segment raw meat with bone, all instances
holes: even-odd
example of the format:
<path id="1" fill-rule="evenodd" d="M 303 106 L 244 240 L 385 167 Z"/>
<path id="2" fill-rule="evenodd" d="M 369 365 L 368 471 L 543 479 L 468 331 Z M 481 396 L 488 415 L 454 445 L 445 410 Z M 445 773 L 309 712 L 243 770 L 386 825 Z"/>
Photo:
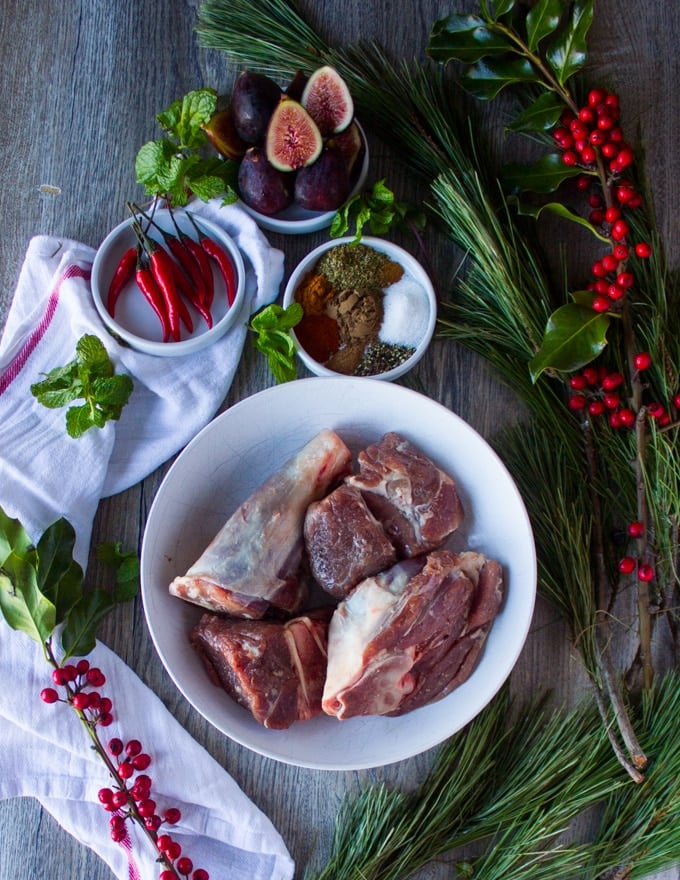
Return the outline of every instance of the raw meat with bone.
<path id="1" fill-rule="evenodd" d="M 361 715 L 400 715 L 442 698 L 468 677 L 475 665 L 489 629 L 501 605 L 503 594 L 503 578 L 500 564 L 472 551 L 455 554 L 447 550 L 438 550 L 425 557 L 405 560 L 387 571 L 362 582 L 336 609 L 329 628 L 328 667 L 322 702 L 323 711 L 340 719 Z"/>
<path id="2" fill-rule="evenodd" d="M 351 452 L 334 431 L 324 429 L 255 491 L 231 516 L 210 544 L 184 575 L 173 580 L 169 588 L 171 594 L 210 610 L 248 618 L 261 618 L 272 607 L 288 612 L 298 611 L 305 597 L 305 591 L 298 574 L 303 551 L 303 526 L 305 513 L 310 503 L 321 498 L 351 470 Z"/>
<path id="3" fill-rule="evenodd" d="M 465 515 L 453 479 L 436 466 L 428 457 L 407 440 L 394 432 L 389 432 L 377 443 L 369 446 L 358 455 L 360 474 L 347 477 L 346 483 L 361 491 L 369 508 L 380 522 L 402 558 L 415 556 L 440 547 L 452 532 L 458 528 Z"/>
<path id="4" fill-rule="evenodd" d="M 191 642 L 203 660 L 212 681 L 225 689 L 232 698 L 249 710 L 260 724 L 272 729 L 285 729 L 295 722 L 307 720 L 321 714 L 321 699 L 326 671 L 327 630 L 331 609 L 324 609 L 284 622 L 228 619 L 206 612 L 192 631 Z"/>

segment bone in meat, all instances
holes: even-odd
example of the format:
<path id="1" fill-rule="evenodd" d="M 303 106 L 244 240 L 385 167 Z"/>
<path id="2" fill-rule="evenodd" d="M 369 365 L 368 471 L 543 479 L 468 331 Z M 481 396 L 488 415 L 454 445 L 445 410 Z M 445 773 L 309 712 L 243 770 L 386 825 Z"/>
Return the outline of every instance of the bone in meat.
<path id="1" fill-rule="evenodd" d="M 359 488 L 372 512 L 380 522 L 402 558 L 415 556 L 440 547 L 449 535 L 461 525 L 464 513 L 453 479 L 406 439 L 393 431 L 384 435 L 379 442 L 369 446 L 358 455 L 360 473 L 346 478 L 346 484 Z"/>
<path id="2" fill-rule="evenodd" d="M 192 631 L 191 642 L 201 657 L 213 683 L 223 688 L 235 700 L 250 711 L 257 722 L 270 729 L 285 729 L 297 721 L 309 720 L 321 713 L 321 698 L 326 670 L 326 649 L 328 620 L 332 610 L 328 609 L 309 613 L 287 622 L 227 619 L 207 612 Z"/>
<path id="3" fill-rule="evenodd" d="M 328 667 L 322 703 L 323 711 L 340 719 L 360 715 L 400 715 L 445 696 L 473 670 L 485 637 L 498 610 L 502 596 L 502 577 L 499 565 L 478 554 L 457 554 L 441 549 L 427 556 L 401 562 L 385 572 L 360 583 L 335 611 L 329 628 Z"/>
<path id="4" fill-rule="evenodd" d="M 213 611 L 249 618 L 261 618 L 272 607 L 294 613 L 301 605 L 306 593 L 298 575 L 303 549 L 303 528 L 305 512 L 310 503 L 319 499 L 350 471 L 352 453 L 334 431 L 323 430 L 264 483 L 235 511 L 199 558 L 183 576 L 174 579 L 169 588 L 171 594 Z"/>

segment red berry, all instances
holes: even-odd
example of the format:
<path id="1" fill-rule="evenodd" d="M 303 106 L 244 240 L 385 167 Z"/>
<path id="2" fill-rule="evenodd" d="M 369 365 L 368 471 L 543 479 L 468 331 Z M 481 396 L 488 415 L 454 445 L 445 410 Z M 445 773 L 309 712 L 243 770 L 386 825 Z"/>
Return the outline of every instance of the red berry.
<path id="1" fill-rule="evenodd" d="M 618 267 L 619 260 L 615 256 L 612 252 L 603 256 L 600 262 L 605 269 L 609 272 L 615 271 Z"/>
<path id="2" fill-rule="evenodd" d="M 637 564 L 635 558 L 628 556 L 621 559 L 618 564 L 618 570 L 623 574 L 628 574 L 632 573 L 635 569 Z"/>
<path id="3" fill-rule="evenodd" d="M 113 829 L 119 828 L 118 829 L 125 827 L 125 821 L 126 821 L 124 817 L 120 815 L 117 815 L 110 818 L 110 827 Z"/>
<path id="4" fill-rule="evenodd" d="M 107 712 L 102 712 L 99 716 L 97 720 L 98 724 L 103 727 L 107 727 L 112 724 L 114 719 L 112 714 Z"/>
<path id="5" fill-rule="evenodd" d="M 69 680 L 60 666 L 52 671 L 51 676 L 52 680 L 56 686 L 65 686 Z"/>
<path id="6" fill-rule="evenodd" d="M 611 159 L 616 156 L 618 152 L 618 148 L 616 144 L 610 141 L 607 141 L 600 147 L 603 157 Z"/>
<path id="7" fill-rule="evenodd" d="M 617 159 L 617 165 L 622 169 L 631 165 L 634 161 L 634 155 L 633 150 L 629 147 L 625 146 L 620 149 Z"/>
<path id="8" fill-rule="evenodd" d="M 640 195 L 634 192 L 634 195 L 630 198 L 628 203 L 628 207 L 632 209 L 638 208 L 642 203 L 642 199 Z"/>
<path id="9" fill-rule="evenodd" d="M 623 239 L 627 236 L 629 231 L 629 227 L 627 223 L 623 220 L 618 220 L 612 225 L 611 235 L 614 240 L 619 241 Z"/>
<path id="10" fill-rule="evenodd" d="M 141 752 L 142 748 L 142 745 L 140 741 L 135 739 L 132 739 L 126 744 L 125 749 L 126 754 L 130 757 L 133 757 Z"/>
<path id="11" fill-rule="evenodd" d="M 120 842 L 126 838 L 127 832 L 125 828 L 120 829 L 116 828 L 111 830 L 111 839 L 115 842 Z"/>
<path id="12" fill-rule="evenodd" d="M 182 849 L 180 844 L 176 841 L 172 840 L 165 850 L 166 855 L 171 861 L 175 861 L 181 855 Z"/>
<path id="13" fill-rule="evenodd" d="M 621 408 L 619 411 L 619 415 L 622 425 L 628 427 L 632 427 L 635 423 L 636 418 L 635 414 L 632 409 L 626 408 Z"/>
<path id="14" fill-rule="evenodd" d="M 575 184 L 577 189 L 581 191 L 587 190 L 590 186 L 590 180 L 589 176 L 584 174 L 575 179 Z"/>
<path id="15" fill-rule="evenodd" d="M 138 811 L 141 816 L 145 818 L 151 816 L 155 813 L 156 803 L 153 799 L 146 799 L 138 804 Z"/>
<path id="16" fill-rule="evenodd" d="M 628 289 L 633 286 L 634 282 L 634 276 L 629 272 L 622 272 L 617 275 L 616 283 L 625 289 Z"/>
<path id="17" fill-rule="evenodd" d="M 610 391 L 620 386 L 624 382 L 624 378 L 619 372 L 611 372 L 604 377 L 602 381 L 602 386 L 604 390 Z"/>
<path id="18" fill-rule="evenodd" d="M 665 414 L 665 410 L 662 404 L 658 402 L 652 402 L 647 405 L 647 411 L 650 417 L 654 419 L 659 419 Z"/>
<path id="19" fill-rule="evenodd" d="M 615 124 L 615 120 L 613 115 L 607 112 L 603 112 L 598 116 L 597 123 L 597 127 L 602 130 L 607 131 L 613 128 Z"/>
<path id="20" fill-rule="evenodd" d="M 124 806 L 128 803 L 128 799 L 126 791 L 121 790 L 117 790 L 113 792 L 111 802 L 116 808 L 120 808 Z"/>
<path id="21" fill-rule="evenodd" d="M 607 289 L 607 294 L 610 299 L 614 301 L 617 301 L 623 298 L 625 294 L 625 290 L 618 284 L 610 284 Z"/>
<path id="22" fill-rule="evenodd" d="M 595 226 L 601 225 L 604 221 L 604 212 L 600 209 L 596 209 L 591 211 L 588 218 L 590 223 Z"/>
<path id="23" fill-rule="evenodd" d="M 634 365 L 637 370 L 644 370 L 648 369 L 651 365 L 652 361 L 651 355 L 647 352 L 641 352 L 636 354 L 634 358 Z"/>
<path id="24" fill-rule="evenodd" d="M 633 538 L 639 538 L 643 536 L 645 532 L 645 528 L 643 523 L 639 521 L 633 521 L 628 525 L 627 530 L 628 534 Z"/>
<path id="25" fill-rule="evenodd" d="M 77 662 L 76 667 L 78 674 L 82 675 L 86 674 L 90 667 L 90 663 L 87 659 L 83 658 Z"/>
<path id="26" fill-rule="evenodd" d="M 45 688 L 41 690 L 40 695 L 41 700 L 47 704 L 52 704 L 59 701 L 59 696 L 56 690 L 52 688 Z"/>
<path id="27" fill-rule="evenodd" d="M 614 429 L 618 429 L 622 427 L 622 423 L 618 411 L 614 411 L 609 414 L 609 422 L 610 426 Z"/>
<path id="28" fill-rule="evenodd" d="M 167 847 L 172 841 L 171 836 L 166 834 L 162 834 L 157 837 L 156 844 L 160 852 L 166 852 Z"/>
<path id="29" fill-rule="evenodd" d="M 174 871 L 164 870 L 159 876 L 159 880 L 176 880 L 176 875 Z"/>
<path id="30" fill-rule="evenodd" d="M 106 678 L 100 669 L 96 667 L 91 667 L 86 674 L 87 683 L 94 687 L 102 687 L 106 682 Z"/>
<path id="31" fill-rule="evenodd" d="M 111 803 L 113 796 L 113 791 L 109 788 L 103 788 L 98 791 L 98 797 L 99 801 L 103 804 Z"/>
<path id="32" fill-rule="evenodd" d="M 591 145 L 595 147 L 598 147 L 604 144 L 606 140 L 606 134 L 602 131 L 598 129 L 595 129 L 589 133 L 588 139 Z"/>
<path id="33" fill-rule="evenodd" d="M 573 166 L 577 163 L 578 159 L 577 154 L 571 150 L 566 150 L 562 155 L 562 160 L 565 165 L 569 166 Z"/>
<path id="34" fill-rule="evenodd" d="M 83 711 L 90 706 L 90 697 L 88 693 L 83 692 L 79 692 L 74 695 L 71 701 L 73 706 L 78 710 Z"/>
<path id="35" fill-rule="evenodd" d="M 209 880 L 209 876 L 208 872 L 203 869 L 199 868 L 194 871 L 192 875 L 192 880 Z"/>
<path id="36" fill-rule="evenodd" d="M 598 369 L 594 367 L 588 366 L 583 371 L 583 375 L 588 383 L 588 384 L 592 385 L 596 385 L 599 381 L 600 375 Z"/>
<path id="37" fill-rule="evenodd" d="M 101 708 L 101 695 L 97 691 L 93 691 L 89 693 L 89 708 L 92 709 L 97 710 Z"/>
<path id="38" fill-rule="evenodd" d="M 651 245 L 647 242 L 640 242 L 635 245 L 635 254 L 640 258 L 647 258 L 651 256 L 652 250 Z"/>
<path id="39" fill-rule="evenodd" d="M 614 247 L 613 252 L 614 256 L 620 261 L 623 261 L 627 259 L 629 255 L 629 248 L 624 244 L 618 244 Z"/>
<path id="40" fill-rule="evenodd" d="M 147 753 L 142 753 L 135 756 L 132 760 L 133 765 L 136 770 L 141 771 L 146 770 L 150 766 L 151 762 L 151 758 Z"/>
<path id="41" fill-rule="evenodd" d="M 591 416 L 598 416 L 603 414 L 605 410 L 605 407 L 603 402 L 599 400 L 593 400 L 588 406 L 588 411 Z"/>
<path id="42" fill-rule="evenodd" d="M 595 149 L 591 146 L 586 145 L 581 151 L 581 158 L 584 164 L 590 165 L 596 162 L 597 156 Z"/>
<path id="43" fill-rule="evenodd" d="M 602 296 L 596 296 L 593 300 L 591 306 L 593 310 L 600 313 L 605 312 L 609 310 L 611 306 L 609 300 Z"/>
<path id="44" fill-rule="evenodd" d="M 616 207 L 611 207 L 606 209 L 605 216 L 606 222 L 613 223 L 620 218 L 621 214 L 620 210 Z"/>
<path id="45" fill-rule="evenodd" d="M 134 769 L 131 763 L 127 759 L 118 765 L 118 775 L 123 779 L 127 779 L 131 778 L 134 773 Z"/>
<path id="46" fill-rule="evenodd" d="M 589 91 L 588 98 L 588 105 L 594 108 L 599 105 L 603 104 L 607 96 L 607 92 L 601 88 L 595 88 Z"/>
<path id="47" fill-rule="evenodd" d="M 123 751 L 123 745 L 122 741 L 118 738 L 112 738 L 108 744 L 108 750 L 111 755 L 116 756 L 120 755 Z"/>
<path id="48" fill-rule="evenodd" d="M 635 194 L 635 191 L 632 185 L 623 183 L 616 189 L 616 196 L 619 202 L 626 205 Z"/>
<path id="49" fill-rule="evenodd" d="M 586 407 L 587 402 L 586 399 L 582 394 L 571 395 L 568 399 L 568 405 L 571 410 L 575 411 L 579 411 Z"/>
<path id="50" fill-rule="evenodd" d="M 107 697 L 102 697 L 100 701 L 100 705 L 99 707 L 101 711 L 107 713 L 111 711 L 112 707 L 112 701 Z"/>
<path id="51" fill-rule="evenodd" d="M 609 138 L 612 142 L 619 143 L 623 140 L 623 133 L 620 127 L 616 126 L 609 131 Z"/>
<path id="52" fill-rule="evenodd" d="M 604 396 L 604 400 L 605 406 L 609 409 L 614 410 L 619 406 L 620 402 L 620 398 L 618 394 L 614 393 L 606 393 Z"/>
<path id="53" fill-rule="evenodd" d="M 161 817 L 156 814 L 151 816 L 144 819 L 144 823 L 147 828 L 154 831 L 158 831 L 162 823 Z"/>
<path id="54" fill-rule="evenodd" d="M 643 564 L 638 567 L 638 580 L 645 582 L 649 582 L 653 580 L 655 575 L 654 570 L 652 566 L 648 564 Z"/>
<path id="55" fill-rule="evenodd" d="M 175 824 L 180 821 L 181 817 L 181 811 L 177 808 L 173 807 L 166 810 L 163 817 L 164 821 L 170 824 Z"/>
<path id="56" fill-rule="evenodd" d="M 585 377 L 581 374 L 577 374 L 569 378 L 569 385 L 572 389 L 577 390 L 581 390 L 585 389 L 587 385 L 587 381 Z"/>
<path id="57" fill-rule="evenodd" d="M 193 863 L 189 857 L 183 857 L 178 859 L 175 866 L 177 870 L 180 874 L 186 875 L 190 874 L 193 869 Z"/>

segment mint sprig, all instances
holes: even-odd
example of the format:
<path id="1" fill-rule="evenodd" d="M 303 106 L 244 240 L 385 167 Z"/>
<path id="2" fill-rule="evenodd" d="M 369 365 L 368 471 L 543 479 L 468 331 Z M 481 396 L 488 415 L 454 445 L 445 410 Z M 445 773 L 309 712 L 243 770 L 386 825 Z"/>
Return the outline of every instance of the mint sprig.
<path id="1" fill-rule="evenodd" d="M 225 204 L 237 199 L 235 187 L 238 163 L 213 156 L 206 157 L 202 154 L 208 143 L 204 129 L 217 109 L 217 94 L 213 89 L 204 88 L 189 92 L 184 97 L 173 102 L 167 109 L 160 112 L 156 117 L 165 133 L 163 137 L 146 143 L 138 151 L 135 162 L 137 182 L 144 187 L 147 194 L 168 199 L 173 205 L 184 206 L 192 193 L 204 201 L 223 195 Z"/>
<path id="2" fill-rule="evenodd" d="M 303 309 L 300 303 L 295 302 L 284 308 L 276 304 L 268 305 L 251 318 L 249 328 L 256 333 L 254 346 L 267 357 L 269 366 L 277 382 L 282 383 L 294 380 L 297 374 L 295 358 L 296 352 L 295 343 L 289 331 L 299 323 L 303 316 Z"/>
<path id="3" fill-rule="evenodd" d="M 76 357 L 66 365 L 55 368 L 45 375 L 45 379 L 31 385 L 31 393 L 46 408 L 60 408 L 84 399 L 82 404 L 69 406 L 66 415 L 67 433 L 73 438 L 79 438 L 92 427 L 102 428 L 109 420 L 118 420 L 133 389 L 132 379 L 127 374 L 117 374 L 104 346 L 99 338 L 88 333 L 79 339 L 76 345 Z"/>
<path id="4" fill-rule="evenodd" d="M 335 214 L 330 229 L 330 236 L 334 238 L 346 235 L 354 224 L 356 242 L 360 241 L 364 228 L 376 235 L 383 235 L 393 228 L 421 231 L 424 227 L 426 220 L 423 212 L 403 202 L 398 201 L 394 193 L 382 179 L 374 184 L 371 190 L 361 191 L 351 198 Z"/>

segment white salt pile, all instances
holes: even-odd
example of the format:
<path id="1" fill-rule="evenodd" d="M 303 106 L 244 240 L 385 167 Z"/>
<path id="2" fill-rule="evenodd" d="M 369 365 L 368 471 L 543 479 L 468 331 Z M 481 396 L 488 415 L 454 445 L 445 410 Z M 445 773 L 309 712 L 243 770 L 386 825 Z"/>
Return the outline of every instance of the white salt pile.
<path id="1" fill-rule="evenodd" d="M 401 345 L 415 348 L 423 337 L 427 328 L 429 316 L 429 305 L 424 288 L 410 277 L 405 275 L 401 279 L 385 289 L 383 302 L 384 312 L 379 338 L 383 342 L 394 345 Z"/>

